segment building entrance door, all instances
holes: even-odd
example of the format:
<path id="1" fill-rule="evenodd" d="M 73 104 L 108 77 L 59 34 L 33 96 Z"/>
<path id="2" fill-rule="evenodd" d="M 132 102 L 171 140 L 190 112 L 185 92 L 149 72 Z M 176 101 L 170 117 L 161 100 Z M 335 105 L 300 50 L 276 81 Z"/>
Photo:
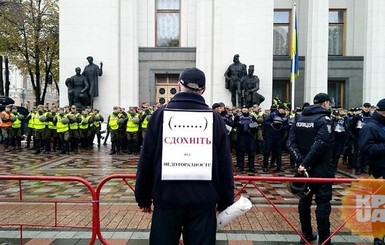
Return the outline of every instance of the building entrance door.
<path id="1" fill-rule="evenodd" d="M 178 83 L 179 75 L 177 74 L 157 74 L 156 77 L 156 101 L 162 104 L 167 103 L 169 102 L 178 91 Z"/>

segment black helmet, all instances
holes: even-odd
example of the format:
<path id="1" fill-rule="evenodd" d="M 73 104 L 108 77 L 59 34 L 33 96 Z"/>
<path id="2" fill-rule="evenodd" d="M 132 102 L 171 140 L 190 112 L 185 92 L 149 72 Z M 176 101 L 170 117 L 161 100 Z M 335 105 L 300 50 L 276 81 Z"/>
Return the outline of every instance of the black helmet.
<path id="1" fill-rule="evenodd" d="M 292 194 L 301 199 L 304 198 L 310 194 L 311 190 L 309 184 L 309 182 L 288 182 L 288 186 L 287 184 L 288 189 Z M 305 170 L 304 172 L 295 174 L 294 177 L 309 177 L 308 173 Z"/>

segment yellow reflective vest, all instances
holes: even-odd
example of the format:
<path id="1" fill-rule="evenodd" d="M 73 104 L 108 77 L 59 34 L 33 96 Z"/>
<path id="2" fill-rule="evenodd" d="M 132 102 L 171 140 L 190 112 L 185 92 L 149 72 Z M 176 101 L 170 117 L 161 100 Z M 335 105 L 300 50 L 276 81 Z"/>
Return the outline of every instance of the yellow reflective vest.
<path id="1" fill-rule="evenodd" d="M 128 115 L 128 119 L 126 128 L 126 132 L 138 132 L 139 128 L 139 125 L 133 122 L 133 119 L 136 118 L 139 120 L 139 115 L 137 114 L 133 116 L 132 117 L 129 113 Z"/>
<path id="2" fill-rule="evenodd" d="M 41 121 L 40 120 L 40 116 L 44 115 L 42 114 L 40 115 L 39 113 L 35 113 L 35 115 L 33 117 L 33 121 L 34 129 L 38 130 L 45 129 L 46 125 L 46 123 Z"/>
<path id="3" fill-rule="evenodd" d="M 119 117 L 120 119 L 119 115 L 114 115 L 114 113 L 112 113 L 109 118 L 109 122 L 108 123 L 109 127 L 113 130 L 117 130 L 119 128 L 118 121 Z"/>
<path id="4" fill-rule="evenodd" d="M 56 114 L 57 121 L 56 125 L 56 129 L 57 133 L 67 132 L 69 129 L 69 124 L 63 124 L 62 122 L 62 118 L 63 118 L 66 116 L 62 117 L 58 114 L 57 116 Z"/>
<path id="5" fill-rule="evenodd" d="M 21 128 L 21 120 L 19 120 L 19 113 L 11 113 L 11 117 L 12 116 L 16 117 L 16 122 L 15 120 L 12 124 L 12 128 L 18 129 L 16 128 Z"/>

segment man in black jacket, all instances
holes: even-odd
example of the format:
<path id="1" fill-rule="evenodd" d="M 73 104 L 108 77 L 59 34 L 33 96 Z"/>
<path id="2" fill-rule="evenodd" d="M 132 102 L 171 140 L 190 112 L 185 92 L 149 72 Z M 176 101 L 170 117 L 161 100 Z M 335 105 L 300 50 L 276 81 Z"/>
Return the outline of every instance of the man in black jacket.
<path id="1" fill-rule="evenodd" d="M 324 93 L 319 93 L 314 98 L 314 105 L 305 107 L 299 118 L 290 130 L 289 137 L 287 144 L 287 148 L 296 161 L 299 166 L 298 172 L 307 171 L 310 177 L 320 177 L 329 178 L 334 177 L 334 170 L 332 162 L 332 148 L 333 139 L 331 121 L 330 99 L 328 95 Z M 330 235 L 330 223 L 329 218 L 331 211 L 331 206 L 330 201 L 332 198 L 332 183 L 314 183 L 310 185 L 311 191 L 309 195 L 300 199 L 298 207 L 299 211 L 302 232 L 304 237 L 308 242 L 318 239 L 312 232 L 311 219 L 311 206 L 313 194 L 315 199 L 317 205 L 316 212 L 317 225 L 319 236 L 319 244 L 323 243 Z M 302 244 L 306 242 L 301 239 Z M 326 244 L 331 244 L 329 240 Z"/>
<path id="2" fill-rule="evenodd" d="M 215 244 L 216 234 L 216 211 L 222 211 L 233 203 L 234 187 L 231 156 L 229 141 L 223 120 L 218 113 L 213 113 L 201 95 L 205 90 L 205 74 L 197 68 L 186 68 L 180 76 L 179 91 L 168 104 L 155 111 L 149 122 L 140 155 L 137 173 L 135 196 L 139 206 L 144 212 L 151 212 L 151 204 L 154 203 L 150 237 L 150 244 L 178 244 L 182 232 L 184 244 Z"/>
<path id="3" fill-rule="evenodd" d="M 361 150 L 361 154 L 365 154 L 368 158 L 370 173 L 372 175 L 376 178 L 381 178 L 385 179 L 385 99 L 381 99 L 377 104 L 376 109 L 373 114 L 372 120 L 364 125 L 361 130 L 359 136 L 359 149 Z M 385 234 L 381 234 L 381 237 L 377 235 L 380 238 L 377 238 L 375 234 L 374 244 L 376 245 L 380 245 L 384 244 Z M 373 234 L 380 233 L 376 230 L 373 230 Z"/>

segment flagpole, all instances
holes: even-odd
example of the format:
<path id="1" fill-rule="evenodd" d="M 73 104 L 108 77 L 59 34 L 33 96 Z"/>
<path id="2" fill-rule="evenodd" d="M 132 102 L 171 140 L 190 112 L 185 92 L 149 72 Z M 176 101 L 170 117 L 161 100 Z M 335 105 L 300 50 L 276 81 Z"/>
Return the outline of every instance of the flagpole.
<path id="1" fill-rule="evenodd" d="M 293 4 L 292 18 L 292 22 L 291 20 L 292 25 L 291 34 L 291 74 L 290 78 L 291 90 L 291 110 L 294 110 L 294 105 L 295 99 L 294 101 L 295 93 L 294 95 L 295 89 L 295 57 L 294 48 L 296 48 L 296 45 L 292 42 L 294 42 L 294 39 L 296 42 L 299 40 L 295 40 L 295 34 L 296 36 L 295 29 L 296 9 L 296 3 Z M 298 52 L 298 50 L 295 51 Z"/>

